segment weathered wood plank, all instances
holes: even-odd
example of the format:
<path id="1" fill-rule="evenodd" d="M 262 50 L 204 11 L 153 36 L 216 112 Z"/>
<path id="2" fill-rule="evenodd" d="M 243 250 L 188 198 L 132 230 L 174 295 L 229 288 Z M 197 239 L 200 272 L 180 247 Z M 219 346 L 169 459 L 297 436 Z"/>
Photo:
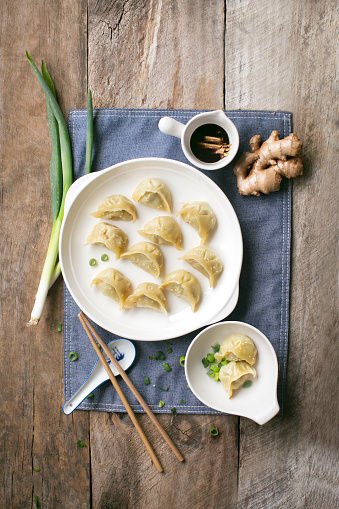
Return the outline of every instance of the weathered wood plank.
<path id="1" fill-rule="evenodd" d="M 54 77 L 65 108 L 84 105 L 86 94 L 86 2 L 56 2 L 4 0 L 1 4 L 0 29 L 1 57 L 0 61 L 1 215 L 1 302 L 2 336 L 0 343 L 1 368 L 0 372 L 1 398 L 0 426 L 1 432 L 0 459 L 0 506 L 8 508 L 31 508 L 34 495 L 39 496 L 43 507 L 87 508 L 90 504 L 89 448 L 78 450 L 75 443 L 77 438 L 88 440 L 89 423 L 87 414 L 76 414 L 72 420 L 61 413 L 63 357 L 62 334 L 57 332 L 57 323 L 62 321 L 63 311 L 61 282 L 52 290 L 40 326 L 28 329 L 24 325 L 29 317 L 43 262 L 50 229 L 49 211 L 50 207 L 48 175 L 50 151 L 44 97 L 25 57 L 26 47 L 39 62 L 42 58 L 47 62 Z"/>
<path id="2" fill-rule="evenodd" d="M 239 486 L 239 508 L 333 508 L 339 505 L 337 469 L 335 468 L 338 445 L 335 424 L 338 413 L 337 398 L 332 398 L 337 384 L 338 349 L 334 348 L 336 337 L 336 260 L 335 235 L 337 212 L 337 193 L 333 181 L 335 146 L 336 113 L 333 107 L 334 95 L 335 60 L 333 48 L 335 37 L 335 2 L 255 1 L 238 1 L 227 2 L 225 83 L 226 87 L 226 105 L 231 108 L 274 109 L 291 110 L 294 114 L 294 129 L 304 141 L 305 176 L 296 182 L 294 187 L 293 246 L 290 347 L 286 404 L 286 415 L 261 428 L 245 420 L 241 419 Z"/>
<path id="3" fill-rule="evenodd" d="M 111 3 L 100 1 L 89 5 L 89 84 L 96 97 L 96 104 L 107 107 L 223 108 L 223 54 L 224 8 L 222 2 L 205 2 L 198 0 L 191 2 L 164 1 L 138 2 L 128 0 Z M 144 416 L 139 417 L 164 464 L 166 472 L 162 475 L 157 475 L 127 417 L 91 414 L 91 450 L 93 506 L 100 508 L 148 507 L 157 509 L 162 502 L 172 507 L 189 508 L 217 507 L 222 497 L 224 508 L 233 506 L 236 496 L 238 443 L 237 438 L 238 419 L 233 417 L 177 416 L 171 426 L 171 416 L 161 416 L 161 420 L 187 458 L 186 464 L 179 464 L 172 455 Z M 222 436 L 213 442 L 207 433 L 210 423 L 216 423 L 222 431 Z"/>

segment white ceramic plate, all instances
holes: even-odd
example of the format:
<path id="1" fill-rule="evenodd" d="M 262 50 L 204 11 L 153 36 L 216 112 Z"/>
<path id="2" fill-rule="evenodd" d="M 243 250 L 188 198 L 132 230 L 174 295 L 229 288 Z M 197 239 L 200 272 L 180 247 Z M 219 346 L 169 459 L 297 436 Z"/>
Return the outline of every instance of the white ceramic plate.
<path id="1" fill-rule="evenodd" d="M 279 410 L 276 394 L 277 390 L 278 366 L 275 352 L 267 337 L 254 327 L 242 322 L 222 322 L 210 326 L 200 332 L 192 342 L 187 350 L 185 362 L 185 372 L 188 385 L 197 398 L 208 406 L 218 411 L 250 418 L 259 424 L 264 424 L 276 415 Z M 224 338 L 235 333 L 247 335 L 254 341 L 258 351 L 258 359 L 254 367 L 257 372 L 257 377 L 249 388 L 242 388 L 234 392 L 231 400 L 227 396 L 225 390 L 220 382 L 216 382 L 207 376 L 202 360 L 211 350 L 212 345 L 221 344 Z"/>
<path id="2" fill-rule="evenodd" d="M 185 164 L 173 160 L 154 158 L 144 158 L 124 162 L 97 173 L 75 185 L 75 190 L 70 189 L 69 195 L 72 201 L 68 201 L 60 239 L 60 259 L 63 276 L 70 293 L 80 308 L 95 322 L 107 330 L 126 338 L 149 341 L 169 339 L 185 334 L 218 320 L 223 312 L 231 312 L 234 307 L 242 261 L 242 253 L 243 249 L 241 231 L 236 215 L 230 203 L 224 194 L 214 182 L 199 171 Z M 184 252 L 199 244 L 200 240 L 196 231 L 176 216 L 184 237 L 184 251 L 180 251 L 168 246 L 161 246 L 166 260 L 165 273 L 181 268 L 192 271 L 200 282 L 203 292 L 203 297 L 198 311 L 194 314 L 186 302 L 168 293 L 169 311 L 168 316 L 146 309 L 138 309 L 121 311 L 116 303 L 91 286 L 91 280 L 103 269 L 113 267 L 125 274 L 132 282 L 134 286 L 144 281 L 161 282 L 124 260 L 115 260 L 114 254 L 102 246 L 85 246 L 87 235 L 98 220 L 89 215 L 109 194 L 121 194 L 131 197 L 133 191 L 141 180 L 150 177 L 159 177 L 169 186 L 172 193 L 174 214 L 178 212 L 183 202 L 201 200 L 209 202 L 216 214 L 218 225 L 210 242 L 211 248 L 215 250 L 224 264 L 224 270 L 215 289 L 209 288 L 208 280 L 180 259 Z M 144 239 L 136 232 L 152 217 L 167 214 L 138 204 L 138 218 L 136 222 L 112 222 L 128 233 L 130 245 Z M 109 254 L 109 262 L 101 262 L 100 258 L 103 253 Z M 96 267 L 89 266 L 89 261 L 93 257 L 99 262 Z"/>

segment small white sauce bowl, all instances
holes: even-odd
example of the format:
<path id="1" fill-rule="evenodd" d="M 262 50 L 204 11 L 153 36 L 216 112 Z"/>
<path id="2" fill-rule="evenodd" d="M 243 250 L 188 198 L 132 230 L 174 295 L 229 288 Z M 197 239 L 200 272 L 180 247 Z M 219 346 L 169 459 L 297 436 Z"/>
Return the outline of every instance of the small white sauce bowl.
<path id="1" fill-rule="evenodd" d="M 197 398 L 206 405 L 220 412 L 246 417 L 261 425 L 273 418 L 279 411 L 277 396 L 278 365 L 275 351 L 266 336 L 253 326 L 242 322 L 232 321 L 216 323 L 206 328 L 195 337 L 187 350 L 185 362 L 185 373 L 188 385 Z M 225 390 L 220 382 L 216 382 L 209 377 L 202 363 L 202 358 L 212 351 L 212 345 L 221 344 L 226 337 L 236 333 L 246 335 L 252 339 L 258 349 L 258 355 L 255 367 L 257 375 L 249 388 L 241 388 L 233 393 L 233 397 L 229 399 Z"/>

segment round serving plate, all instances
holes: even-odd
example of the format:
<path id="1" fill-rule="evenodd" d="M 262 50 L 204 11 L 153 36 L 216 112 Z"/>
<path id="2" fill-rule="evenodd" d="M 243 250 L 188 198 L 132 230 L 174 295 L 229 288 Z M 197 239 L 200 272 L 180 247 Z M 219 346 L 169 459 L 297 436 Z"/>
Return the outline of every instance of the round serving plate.
<path id="1" fill-rule="evenodd" d="M 66 205 L 66 213 L 63 223 L 60 238 L 60 262 L 64 280 L 72 296 L 80 308 L 98 325 L 111 332 L 126 338 L 147 341 L 163 340 L 178 337 L 221 319 L 221 315 L 230 313 L 236 304 L 243 249 L 241 232 L 238 220 L 233 208 L 224 194 L 212 180 L 197 170 L 186 164 L 173 160 L 158 158 L 143 158 L 124 162 L 82 178 L 71 187 Z M 93 227 L 99 220 L 90 215 L 106 197 L 113 194 L 122 194 L 130 198 L 135 188 L 141 180 L 151 177 L 158 177 L 170 188 L 173 199 L 173 214 L 183 232 L 184 250 L 179 251 L 169 246 L 161 246 L 165 259 L 165 274 L 177 269 L 183 268 L 193 273 L 201 284 L 203 296 L 198 311 L 194 313 L 186 302 L 167 292 L 169 311 L 167 315 L 146 309 L 120 310 L 116 302 L 99 292 L 97 288 L 91 286 L 92 279 L 101 271 L 107 268 L 116 268 L 129 278 L 135 288 L 139 283 L 147 281 L 158 283 L 162 282 L 141 270 L 126 260 L 115 260 L 115 256 L 103 246 L 93 245 L 86 245 L 86 238 Z M 182 221 L 178 214 L 182 204 L 191 201 L 207 201 L 216 213 L 218 223 L 209 244 L 223 262 L 224 270 L 215 288 L 210 288 L 207 279 L 184 261 L 180 259 L 186 251 L 200 244 L 199 236 L 194 229 Z M 137 204 L 138 218 L 135 222 L 109 221 L 124 230 L 129 238 L 129 246 L 144 239 L 137 233 L 149 219 L 166 213 Z M 109 254 L 109 261 L 103 263 L 100 256 L 104 253 Z M 88 264 L 91 258 L 97 259 L 97 265 L 93 267 Z"/>

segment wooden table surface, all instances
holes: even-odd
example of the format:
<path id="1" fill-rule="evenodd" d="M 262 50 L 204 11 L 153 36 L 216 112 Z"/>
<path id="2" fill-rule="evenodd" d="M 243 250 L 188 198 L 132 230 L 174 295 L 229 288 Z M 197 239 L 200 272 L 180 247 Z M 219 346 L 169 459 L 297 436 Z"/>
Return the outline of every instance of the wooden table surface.
<path id="1" fill-rule="evenodd" d="M 36 495 L 44 508 L 197 508 L 338 508 L 337 447 L 337 371 L 336 318 L 337 314 L 335 229 L 337 213 L 337 183 L 335 69 L 336 2 L 331 0 L 141 0 L 26 0 L 1 0 L 0 33 L 1 183 L 1 326 L 0 508 L 33 508 Z M 63 398 L 63 339 L 56 326 L 63 318 L 62 280 L 52 289 L 39 326 L 26 328 L 43 261 L 50 229 L 48 172 L 50 151 L 44 97 L 25 59 L 25 49 L 47 62 L 56 81 L 63 110 L 86 107 L 87 86 L 92 89 L 96 107 L 214 108 L 287 110 L 294 112 L 294 129 L 304 141 L 305 174 L 294 185 L 291 314 L 286 413 L 262 427 L 234 416 L 177 416 L 172 424 L 171 416 L 163 415 L 159 418 L 186 456 L 186 464 L 178 463 L 143 415 L 139 419 L 163 461 L 166 472 L 160 475 L 154 470 L 128 417 L 116 414 L 77 412 L 67 417 L 60 411 Z M 207 435 L 210 424 L 218 425 L 222 434 L 216 441 Z M 77 438 L 85 441 L 89 447 L 77 449 Z"/>

